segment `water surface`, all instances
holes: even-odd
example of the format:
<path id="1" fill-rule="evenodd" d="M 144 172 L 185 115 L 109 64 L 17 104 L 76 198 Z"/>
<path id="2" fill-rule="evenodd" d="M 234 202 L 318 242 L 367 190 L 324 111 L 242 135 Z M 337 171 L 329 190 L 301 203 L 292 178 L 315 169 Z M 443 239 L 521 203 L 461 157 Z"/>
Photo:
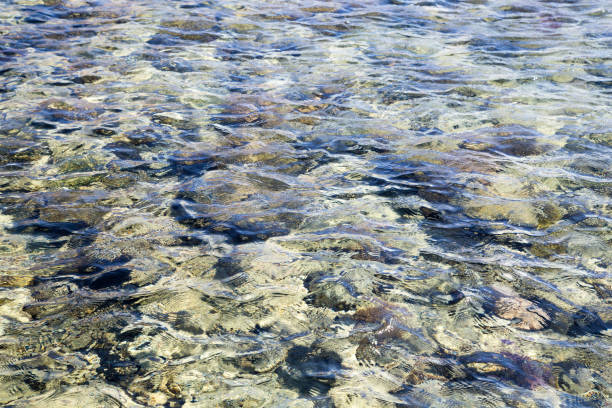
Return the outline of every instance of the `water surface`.
<path id="1" fill-rule="evenodd" d="M 313 1 L 3 0 L 0 15 L 0 405 L 15 407 L 212 407 L 606 407 L 612 397 L 612 136 L 611 93 L 612 4 L 607 1 Z"/>

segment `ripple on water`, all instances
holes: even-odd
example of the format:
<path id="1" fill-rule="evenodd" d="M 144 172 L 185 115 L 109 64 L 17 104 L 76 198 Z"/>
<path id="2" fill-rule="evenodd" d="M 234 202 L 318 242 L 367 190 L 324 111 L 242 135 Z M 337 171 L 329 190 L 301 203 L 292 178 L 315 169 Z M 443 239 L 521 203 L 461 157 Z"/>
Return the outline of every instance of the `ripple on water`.
<path id="1" fill-rule="evenodd" d="M 604 407 L 612 397 L 610 348 L 612 243 L 610 193 L 612 160 L 610 122 L 608 13 L 599 2 L 407 1 L 333 2 L 156 1 L 10 0 L 0 10 L 0 324 L 0 404 L 14 407 L 61 406 L 221 406 L 367 407 L 419 406 Z"/>

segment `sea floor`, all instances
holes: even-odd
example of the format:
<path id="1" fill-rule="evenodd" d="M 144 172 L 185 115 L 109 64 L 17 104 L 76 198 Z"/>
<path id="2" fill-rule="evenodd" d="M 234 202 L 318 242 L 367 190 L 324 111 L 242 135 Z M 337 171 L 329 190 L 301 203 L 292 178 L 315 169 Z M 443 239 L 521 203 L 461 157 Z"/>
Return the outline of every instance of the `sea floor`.
<path id="1" fill-rule="evenodd" d="M 326 1 L 156 0 L 3 0 L 0 10 L 0 405 L 8 407 L 611 407 L 612 394 L 612 5 L 609 1 L 405 0 Z"/>

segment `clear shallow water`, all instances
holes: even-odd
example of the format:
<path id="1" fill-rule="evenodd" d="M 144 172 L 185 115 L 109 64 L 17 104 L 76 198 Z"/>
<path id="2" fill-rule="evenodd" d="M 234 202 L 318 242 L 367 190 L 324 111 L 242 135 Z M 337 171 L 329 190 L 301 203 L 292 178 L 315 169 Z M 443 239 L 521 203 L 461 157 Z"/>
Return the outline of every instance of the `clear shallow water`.
<path id="1" fill-rule="evenodd" d="M 612 397 L 611 331 L 612 309 L 612 141 L 610 104 L 612 25 L 609 1 L 531 2 L 488 1 L 254 2 L 7 0 L 0 11 L 0 262 L 0 405 L 20 407 L 107 406 L 276 407 L 604 407 Z"/>

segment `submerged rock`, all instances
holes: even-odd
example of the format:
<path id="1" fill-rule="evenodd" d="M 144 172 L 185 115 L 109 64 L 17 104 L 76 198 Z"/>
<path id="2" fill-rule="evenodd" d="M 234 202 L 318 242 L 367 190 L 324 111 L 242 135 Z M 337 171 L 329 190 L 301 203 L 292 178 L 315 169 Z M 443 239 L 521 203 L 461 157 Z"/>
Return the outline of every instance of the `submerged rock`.
<path id="1" fill-rule="evenodd" d="M 530 331 L 543 329 L 549 326 L 553 316 L 535 303 L 520 296 L 510 288 L 504 286 L 496 285 L 493 289 L 493 293 L 495 297 L 493 307 L 493 312 L 502 319 L 509 320 L 512 326 L 522 330 Z"/>
<path id="2" fill-rule="evenodd" d="M 523 387 L 534 389 L 550 385 L 553 381 L 553 367 L 549 364 L 544 364 L 537 361 L 521 355 L 504 352 L 499 354 L 495 353 L 478 353 L 460 357 L 460 361 L 480 375 L 496 377 L 507 381 L 511 381 Z"/>
<path id="3" fill-rule="evenodd" d="M 549 324 L 551 317 L 548 313 L 529 300 L 518 297 L 503 296 L 496 300 L 494 308 L 496 314 L 502 318 L 511 321 L 511 325 L 519 329 L 526 330 L 539 330 L 544 328 Z"/>
<path id="4" fill-rule="evenodd" d="M 187 118 L 185 118 L 182 114 L 175 112 L 164 112 L 154 114 L 151 120 L 155 123 L 163 125 L 168 125 L 181 130 L 192 130 L 197 128 L 198 126 Z"/>
<path id="5" fill-rule="evenodd" d="M 103 111 L 102 107 L 77 99 L 50 99 L 41 104 L 41 113 L 52 122 L 75 121 L 87 121 L 92 120 L 101 115 Z"/>
<path id="6" fill-rule="evenodd" d="M 35 276 L 11 275 L 5 275 L 0 277 L 0 287 L 25 287 L 32 286 L 35 282 Z"/>
<path id="7" fill-rule="evenodd" d="M 472 5 L 441 1 L 323 2 L 15 0 L 2 2 L 0 58 L 0 406 L 247 407 L 323 407 L 604 406 L 610 398 L 610 264 L 610 135 L 604 103 L 610 85 L 603 37 L 594 33 L 607 16 L 604 8 L 557 7 L 564 16 L 556 16 L 551 4 L 507 5 L 478 1 Z M 575 78 L 570 82 L 551 81 L 551 69 Z"/>
<path id="8" fill-rule="evenodd" d="M 486 128 L 460 135 L 465 139 L 459 145 L 460 148 L 478 151 L 486 151 L 520 157 L 540 155 L 555 148 L 555 146 L 535 130 L 519 125 L 513 125 L 493 128 Z"/>
<path id="9" fill-rule="evenodd" d="M 321 397 L 326 395 L 331 387 L 342 374 L 343 369 L 341 357 L 336 353 L 331 351 L 315 349 L 311 349 L 303 346 L 294 346 L 288 350 L 286 359 L 284 364 L 276 370 L 277 375 L 286 385 L 299 391 L 301 395 L 313 397 Z"/>
<path id="10" fill-rule="evenodd" d="M 305 300 L 315 306 L 322 307 L 327 307 L 337 311 L 342 311 L 351 310 L 355 308 L 357 304 L 357 300 L 353 294 L 349 283 L 337 280 L 335 281 L 316 281 L 307 283 L 310 294 Z"/>

